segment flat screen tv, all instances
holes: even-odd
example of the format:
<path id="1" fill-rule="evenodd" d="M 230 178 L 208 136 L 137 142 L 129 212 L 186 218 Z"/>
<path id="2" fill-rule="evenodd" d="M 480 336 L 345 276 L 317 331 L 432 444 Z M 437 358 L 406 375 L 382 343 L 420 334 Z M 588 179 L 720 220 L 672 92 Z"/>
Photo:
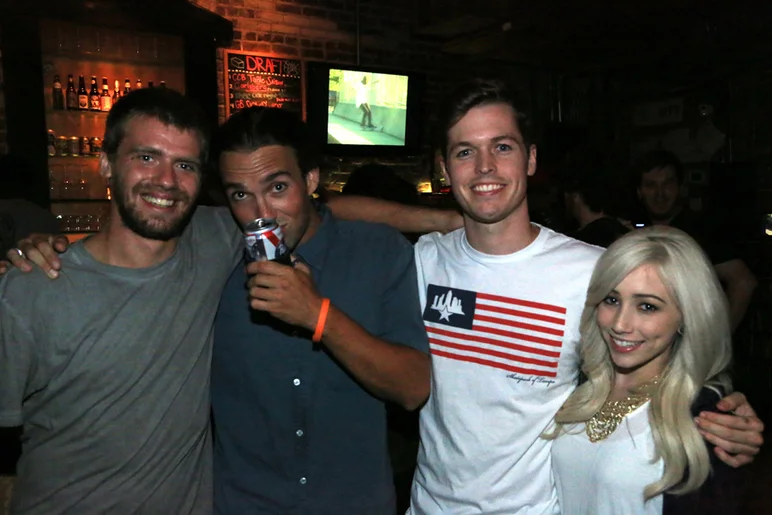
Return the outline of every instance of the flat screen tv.
<path id="1" fill-rule="evenodd" d="M 378 156 L 413 155 L 421 152 L 422 125 L 421 98 L 423 87 L 423 77 L 418 74 L 384 69 L 313 62 L 307 65 L 307 122 L 317 142 L 326 154 L 345 156 Z"/>

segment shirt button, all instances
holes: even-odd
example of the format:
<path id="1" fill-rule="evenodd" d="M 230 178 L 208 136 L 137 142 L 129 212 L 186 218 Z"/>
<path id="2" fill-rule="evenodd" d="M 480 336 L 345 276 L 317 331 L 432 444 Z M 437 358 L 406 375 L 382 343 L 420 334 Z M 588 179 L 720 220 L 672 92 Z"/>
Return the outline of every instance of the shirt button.
<path id="1" fill-rule="evenodd" d="M 304 433 L 302 429 L 298 429 L 296 432 L 297 437 L 301 437 L 305 434 Z"/>
<path id="2" fill-rule="evenodd" d="M 299 386 L 301 383 L 300 379 L 296 378 L 294 380 L 293 378 L 293 383 L 295 386 Z"/>
<path id="3" fill-rule="evenodd" d="M 305 485 L 307 483 L 307 479 L 305 477 L 301 477 L 299 481 L 301 485 Z"/>

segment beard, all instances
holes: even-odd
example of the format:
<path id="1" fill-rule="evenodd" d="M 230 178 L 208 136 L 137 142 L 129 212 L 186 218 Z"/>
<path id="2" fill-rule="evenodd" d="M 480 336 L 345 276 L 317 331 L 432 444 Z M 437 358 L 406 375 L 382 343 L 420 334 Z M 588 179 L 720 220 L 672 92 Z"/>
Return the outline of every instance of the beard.
<path id="1" fill-rule="evenodd" d="M 175 201 L 187 203 L 185 210 L 175 219 L 167 220 L 162 218 L 143 215 L 135 203 L 131 203 L 129 194 L 119 177 L 110 178 L 110 185 L 122 223 L 133 232 L 141 237 L 152 240 L 168 241 L 181 235 L 193 216 L 195 209 L 195 202 L 187 194 L 176 188 L 154 188 L 155 191 L 161 191 L 172 196 Z M 131 191 L 132 195 L 138 197 L 145 193 L 151 193 L 149 188 L 138 183 Z"/>

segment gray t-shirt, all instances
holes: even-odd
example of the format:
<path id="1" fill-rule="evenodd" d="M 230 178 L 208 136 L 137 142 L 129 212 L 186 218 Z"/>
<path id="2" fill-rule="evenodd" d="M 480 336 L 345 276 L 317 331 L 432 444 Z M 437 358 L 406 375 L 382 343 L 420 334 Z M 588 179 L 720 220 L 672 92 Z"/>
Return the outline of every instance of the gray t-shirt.
<path id="1" fill-rule="evenodd" d="M 120 268 L 97 262 L 79 242 L 61 256 L 63 264 L 61 278 L 51 281 L 40 270 L 25 275 L 14 269 L 0 281 L 0 426 L 24 425 L 23 449 L 11 512 L 49 515 L 59 513 L 100 514 L 211 514 L 212 483 L 209 395 L 209 379 L 213 321 L 223 288 L 239 258 L 242 238 L 227 209 L 199 208 L 172 257 L 158 265 L 143 269 Z"/>

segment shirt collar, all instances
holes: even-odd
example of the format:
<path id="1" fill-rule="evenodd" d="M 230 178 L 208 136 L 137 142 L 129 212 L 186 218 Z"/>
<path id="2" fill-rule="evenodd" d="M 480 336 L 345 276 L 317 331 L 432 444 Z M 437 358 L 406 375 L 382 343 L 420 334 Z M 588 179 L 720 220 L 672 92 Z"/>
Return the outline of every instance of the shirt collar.
<path id="1" fill-rule="evenodd" d="M 295 253 L 306 263 L 311 267 L 317 270 L 322 270 L 325 262 L 330 241 L 334 237 L 337 227 L 337 222 L 327 205 L 319 204 L 315 207 L 321 218 L 321 222 L 315 234 L 307 241 L 299 245 L 296 249 Z"/>

